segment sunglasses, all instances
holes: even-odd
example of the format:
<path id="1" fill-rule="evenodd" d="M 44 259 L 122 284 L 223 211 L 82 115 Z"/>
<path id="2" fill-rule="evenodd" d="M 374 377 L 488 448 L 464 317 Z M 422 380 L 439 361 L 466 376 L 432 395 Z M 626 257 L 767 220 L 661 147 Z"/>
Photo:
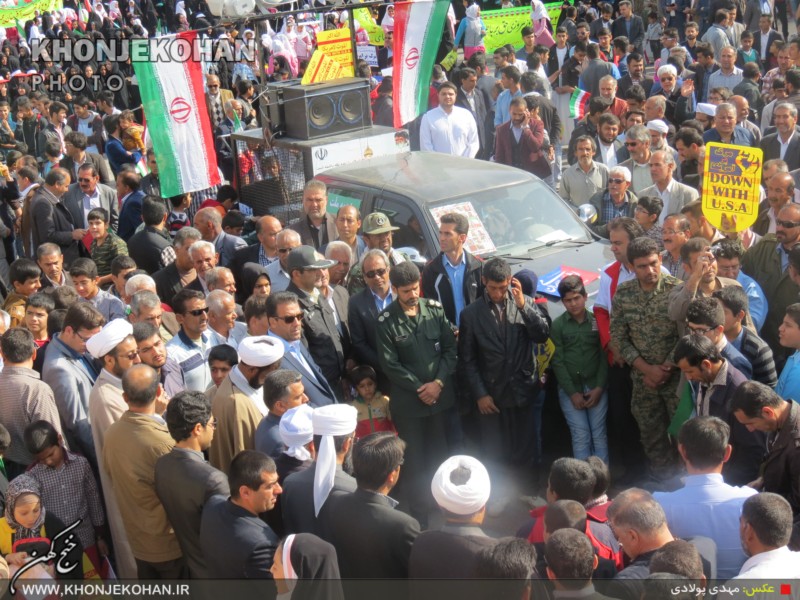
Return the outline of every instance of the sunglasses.
<path id="1" fill-rule="evenodd" d="M 274 318 L 285 323 L 285 324 L 290 325 L 297 321 L 298 322 L 302 322 L 305 316 L 301 313 L 293 315 L 289 315 L 282 317 L 272 317 Z"/>
<path id="2" fill-rule="evenodd" d="M 291 248 L 280 248 L 279 247 L 278 252 L 282 254 L 288 253 L 293 249 Z"/>
<path id="3" fill-rule="evenodd" d="M 197 317 L 201 316 L 203 314 L 207 314 L 209 311 L 208 307 L 205 307 L 205 308 L 190 310 L 187 311 L 187 314 Z"/>
<path id="4" fill-rule="evenodd" d="M 130 353 L 125 355 L 118 356 L 118 358 L 122 358 L 124 357 L 131 361 L 135 359 L 135 358 L 139 356 L 139 352 L 135 350 Z"/>
<path id="5" fill-rule="evenodd" d="M 800 222 L 796 222 L 783 220 L 776 220 L 776 224 L 786 229 L 790 229 L 800 227 Z"/>
<path id="6" fill-rule="evenodd" d="M 207 87 L 210 89 L 216 89 L 220 87 L 219 85 L 208 85 Z"/>
<path id="7" fill-rule="evenodd" d="M 635 146 L 639 143 L 638 142 L 634 142 L 626 141 L 624 145 L 628 147 Z"/>
<path id="8" fill-rule="evenodd" d="M 77 181 L 80 183 L 90 183 L 92 180 L 92 178 L 77 178 Z"/>
<path id="9" fill-rule="evenodd" d="M 364 277 L 371 279 L 376 277 L 377 276 L 382 277 L 387 273 L 387 269 L 383 268 L 382 269 L 378 269 L 374 270 L 364 273 Z"/>
<path id="10" fill-rule="evenodd" d="M 608 182 L 611 183 L 618 184 L 622 184 L 626 182 L 626 180 L 622 178 L 609 178 Z"/>

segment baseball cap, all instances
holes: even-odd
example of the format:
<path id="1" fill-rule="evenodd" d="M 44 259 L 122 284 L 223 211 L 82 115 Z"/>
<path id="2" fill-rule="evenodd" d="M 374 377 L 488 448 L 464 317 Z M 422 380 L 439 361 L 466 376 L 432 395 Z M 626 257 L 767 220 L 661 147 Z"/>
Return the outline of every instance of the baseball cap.
<path id="1" fill-rule="evenodd" d="M 302 245 L 295 248 L 290 252 L 287 260 L 287 264 L 289 272 L 295 269 L 324 269 L 336 265 L 336 261 L 317 258 L 316 251 L 313 247 L 306 245 Z"/>
<path id="2" fill-rule="evenodd" d="M 399 230 L 399 227 L 393 226 L 387 216 L 379 212 L 372 212 L 364 220 L 362 228 L 363 233 L 370 235 L 379 234 Z"/>

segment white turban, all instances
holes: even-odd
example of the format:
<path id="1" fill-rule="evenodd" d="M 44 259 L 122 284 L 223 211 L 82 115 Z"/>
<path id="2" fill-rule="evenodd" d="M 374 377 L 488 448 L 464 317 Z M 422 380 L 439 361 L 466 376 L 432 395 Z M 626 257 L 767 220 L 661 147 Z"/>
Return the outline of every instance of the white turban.
<path id="1" fill-rule="evenodd" d="M 284 347 L 282 342 L 276 338 L 264 335 L 265 336 L 253 336 L 244 338 L 239 344 L 237 351 L 241 362 L 252 367 L 264 367 L 269 366 L 281 360 L 284 353 Z"/>
<path id="2" fill-rule="evenodd" d="M 90 338 L 86 343 L 86 347 L 88 351 L 94 359 L 99 359 L 107 355 L 119 345 L 122 341 L 133 333 L 133 326 L 126 320 L 121 318 L 117 318 L 105 325 L 101 331 Z"/>
<path id="3" fill-rule="evenodd" d="M 431 491 L 438 505 L 449 512 L 458 515 L 471 515 L 482 509 L 486 504 L 490 496 L 491 486 L 488 472 L 481 462 L 471 456 L 458 455 L 450 458 L 443 463 L 436 472 L 431 483 Z M 451 480 L 451 473 L 460 466 L 470 471 L 469 479 L 462 485 L 456 485 Z"/>
<path id="4" fill-rule="evenodd" d="M 698 103 L 696 106 L 696 113 L 700 113 L 708 116 L 715 117 L 716 111 L 716 105 L 709 103 Z"/>
<path id="5" fill-rule="evenodd" d="M 310 460 L 311 454 L 304 446 L 313 440 L 313 431 L 312 416 L 315 410 L 307 404 L 303 404 L 287 411 L 281 418 L 279 425 L 279 434 L 284 444 L 287 448 L 283 453 L 302 461 Z"/>
<path id="6" fill-rule="evenodd" d="M 647 122 L 646 126 L 648 130 L 656 131 L 662 134 L 667 134 L 669 131 L 669 127 L 663 120 L 657 119 Z"/>
<path id="7" fill-rule="evenodd" d="M 336 469 L 336 453 L 333 436 L 342 436 L 352 434 L 355 430 L 357 423 L 357 411 L 355 407 L 345 404 L 332 404 L 315 409 L 312 416 L 313 432 L 314 436 L 322 436 L 317 453 L 314 486 L 314 498 L 315 516 L 318 516 L 320 511 L 333 487 Z"/>

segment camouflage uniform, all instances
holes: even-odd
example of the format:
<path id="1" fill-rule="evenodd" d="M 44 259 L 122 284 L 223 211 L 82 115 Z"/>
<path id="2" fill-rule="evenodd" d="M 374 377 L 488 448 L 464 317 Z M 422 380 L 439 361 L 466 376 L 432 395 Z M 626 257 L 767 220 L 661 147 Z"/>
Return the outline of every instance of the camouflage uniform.
<path id="1" fill-rule="evenodd" d="M 27 297 L 21 295 L 16 292 L 10 292 L 3 305 L 3 309 L 8 313 L 11 318 L 10 328 L 14 328 L 23 326 L 27 301 Z"/>
<path id="2" fill-rule="evenodd" d="M 669 298 L 671 290 L 681 283 L 677 278 L 662 274 L 655 289 L 649 292 L 642 291 L 637 279 L 626 282 L 619 286 L 614 297 L 610 329 L 612 342 L 620 349 L 621 355 L 631 367 L 639 356 L 652 365 L 659 365 L 670 359 L 678 338 L 677 324 L 668 317 Z M 644 376 L 639 370 L 631 368 L 631 377 L 633 386 L 631 410 L 639 426 L 642 444 L 654 472 L 665 476 L 675 464 L 677 456 L 667 436 L 667 430 L 678 404 L 676 392 L 680 374 L 676 371 L 666 383 L 657 389 L 651 389 L 644 384 Z"/>

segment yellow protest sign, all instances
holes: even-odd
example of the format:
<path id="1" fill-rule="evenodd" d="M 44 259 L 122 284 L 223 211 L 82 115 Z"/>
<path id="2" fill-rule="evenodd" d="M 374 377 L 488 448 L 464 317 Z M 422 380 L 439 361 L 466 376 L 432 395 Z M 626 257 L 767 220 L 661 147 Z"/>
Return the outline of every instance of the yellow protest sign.
<path id="1" fill-rule="evenodd" d="M 724 232 L 734 232 L 743 231 L 755 223 L 758 215 L 761 176 L 763 165 L 763 151 L 758 148 L 711 142 L 706 145 L 703 182 L 702 205 L 703 214 L 712 225 Z"/>
<path id="2" fill-rule="evenodd" d="M 307 85 L 313 83 L 322 82 L 344 77 L 342 67 L 338 62 L 326 55 L 316 50 L 311 58 L 301 81 L 301 85 Z"/>
<path id="3" fill-rule="evenodd" d="M 485 11 L 481 11 L 481 18 L 487 31 L 483 41 L 488 53 L 492 53 L 498 48 L 507 44 L 512 44 L 517 50 L 523 46 L 521 31 L 523 27 L 532 26 L 530 5 L 525 7 Z M 546 2 L 545 7 L 551 20 L 554 31 L 563 3 L 561 2 Z"/>
<path id="4" fill-rule="evenodd" d="M 384 46 L 384 30 L 374 22 L 368 8 L 360 8 L 354 10 L 353 13 L 355 20 L 364 28 L 368 35 L 370 44 L 377 46 Z"/>
<path id="5" fill-rule="evenodd" d="M 354 68 L 351 43 L 351 35 L 349 27 L 340 29 L 319 32 L 317 35 L 317 49 L 314 54 L 318 52 L 325 55 L 339 64 L 342 69 L 341 77 L 350 77 L 354 76 Z"/>

